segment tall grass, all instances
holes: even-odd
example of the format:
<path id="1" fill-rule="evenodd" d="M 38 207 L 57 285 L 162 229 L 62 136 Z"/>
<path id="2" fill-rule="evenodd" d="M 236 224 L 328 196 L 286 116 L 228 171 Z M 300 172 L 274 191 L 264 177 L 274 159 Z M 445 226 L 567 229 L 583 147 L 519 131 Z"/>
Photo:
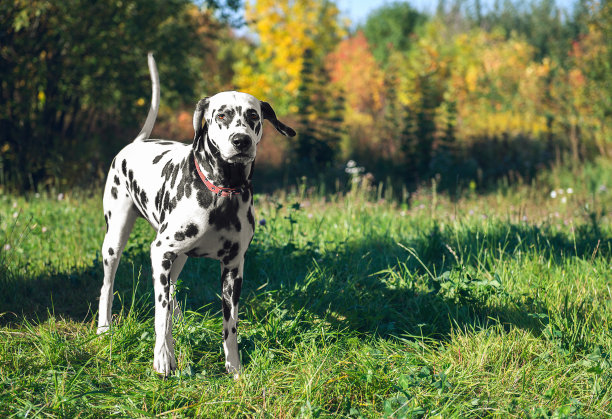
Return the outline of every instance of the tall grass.
<path id="1" fill-rule="evenodd" d="M 452 199 L 431 187 L 419 189 L 403 202 L 385 199 L 385 189 L 359 182 L 348 194 L 326 196 L 299 186 L 294 192 L 256 197 L 258 229 L 247 256 L 240 312 L 240 347 L 245 371 L 237 381 L 224 373 L 217 263 L 213 261 L 190 259 L 182 274 L 178 295 L 186 314 L 174 327 L 179 372 L 168 380 L 159 379 L 151 367 L 154 338 L 150 262 L 147 250 L 154 234 L 144 222 L 137 223 L 118 270 L 112 333 L 98 338 L 94 325 L 102 273 L 99 252 L 105 228 L 99 198 L 78 194 L 0 198 L 0 324 L 0 416 L 73 416 L 326 417 L 449 417 L 604 417 L 612 410 L 611 268 L 612 244 L 610 213 L 612 177 L 609 163 L 600 162 L 573 176 L 564 170 L 540 176 L 532 185 L 506 186 L 480 197 L 468 190 L 461 199 Z"/>

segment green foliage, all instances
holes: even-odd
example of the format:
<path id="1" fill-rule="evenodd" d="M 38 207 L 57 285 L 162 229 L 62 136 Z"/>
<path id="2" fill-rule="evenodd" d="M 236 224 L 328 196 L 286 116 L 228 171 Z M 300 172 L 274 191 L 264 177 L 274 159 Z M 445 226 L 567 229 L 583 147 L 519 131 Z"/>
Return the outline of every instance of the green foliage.
<path id="1" fill-rule="evenodd" d="M 372 48 L 375 58 L 384 65 L 388 62 L 390 56 L 393 51 L 405 52 L 409 50 L 414 40 L 416 31 L 419 25 L 426 21 L 426 16 L 416 11 L 408 2 L 395 2 L 383 6 L 370 13 L 362 29 Z"/>
<path id="2" fill-rule="evenodd" d="M 329 87 L 329 77 L 325 70 L 321 61 L 314 58 L 312 50 L 307 49 L 303 58 L 303 65 L 301 75 L 301 82 L 296 99 L 297 113 L 300 117 L 297 141 L 293 144 L 294 161 L 303 166 L 308 167 L 324 167 L 333 162 L 340 143 L 343 105 L 341 94 L 332 91 Z"/>
<path id="3" fill-rule="evenodd" d="M 198 28 L 200 12 L 187 0 L 155 1 L 133 0 L 127 1 L 109 0 L 93 2 L 77 0 L 55 1 L 4 1 L 0 6 L 2 39 L 0 49 L 0 145 L 3 154 L 0 167 L 3 183 L 21 188 L 36 188 L 56 179 L 82 178 L 97 175 L 101 162 L 106 166 L 109 152 L 113 153 L 138 130 L 141 118 L 145 115 L 150 89 L 146 57 L 148 50 L 155 53 L 163 86 L 163 103 L 174 106 L 186 100 L 193 102 L 193 89 L 199 73 L 190 58 L 208 50 L 205 37 Z"/>

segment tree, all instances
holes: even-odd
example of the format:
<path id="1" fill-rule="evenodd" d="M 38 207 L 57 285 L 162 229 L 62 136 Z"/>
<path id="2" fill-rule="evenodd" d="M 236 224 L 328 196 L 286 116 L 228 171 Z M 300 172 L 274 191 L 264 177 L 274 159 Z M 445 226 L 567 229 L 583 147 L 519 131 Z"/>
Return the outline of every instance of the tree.
<path id="1" fill-rule="evenodd" d="M 342 112 L 344 108 L 344 99 L 340 91 L 330 87 L 329 77 L 324 67 L 317 65 L 311 50 L 307 49 L 304 54 L 300 88 L 296 99 L 297 111 L 300 127 L 297 139 L 293 142 L 294 161 L 309 167 L 323 167 L 332 162 L 337 153 L 342 131 Z"/>
<path id="2" fill-rule="evenodd" d="M 362 29 L 369 43 L 373 48 L 373 55 L 380 62 L 386 65 L 392 51 L 407 52 L 414 41 L 414 34 L 417 27 L 426 21 L 426 17 L 414 9 L 406 2 L 396 2 L 381 7 L 372 12 L 368 17 L 366 22 Z"/>
<path id="3" fill-rule="evenodd" d="M 257 0 L 246 5 L 246 19 L 252 31 L 256 34 L 258 39 L 254 48 L 248 51 L 244 58 L 236 63 L 235 70 L 236 74 L 234 82 L 239 89 L 271 102 L 280 114 L 294 113 L 298 110 L 294 102 L 303 80 L 304 58 L 308 49 L 315 67 L 321 66 L 325 55 L 332 50 L 346 32 L 339 20 L 339 10 L 333 2 L 328 0 Z"/>
<path id="4" fill-rule="evenodd" d="M 89 179 L 99 171 L 99 162 L 107 160 L 108 144 L 118 144 L 114 134 L 124 127 L 135 133 L 146 110 L 142 110 L 151 89 L 146 62 L 147 51 L 155 51 L 163 87 L 164 103 L 178 103 L 186 97 L 193 102 L 193 91 L 199 73 L 190 59 L 207 50 L 207 33 L 198 32 L 198 21 L 193 18 L 203 16 L 193 4 L 185 0 L 69 0 L 52 2 L 40 0 L 16 0 L 0 2 L 0 119 L 0 148 L 2 152 L 2 178 L 20 188 L 34 188 L 60 178 Z M 129 134 L 122 131 L 122 138 L 129 138 Z"/>
<path id="5" fill-rule="evenodd" d="M 334 89 L 343 93 L 344 101 L 344 109 L 342 109 L 344 124 L 344 129 L 347 134 L 346 140 L 343 146 L 346 157 L 362 157 L 357 154 L 369 154 L 373 148 L 380 147 L 380 142 L 374 132 L 375 126 L 383 108 L 384 84 L 384 74 L 371 52 L 370 47 L 363 33 L 360 29 L 355 35 L 341 41 L 333 52 L 326 56 L 325 65 Z"/>

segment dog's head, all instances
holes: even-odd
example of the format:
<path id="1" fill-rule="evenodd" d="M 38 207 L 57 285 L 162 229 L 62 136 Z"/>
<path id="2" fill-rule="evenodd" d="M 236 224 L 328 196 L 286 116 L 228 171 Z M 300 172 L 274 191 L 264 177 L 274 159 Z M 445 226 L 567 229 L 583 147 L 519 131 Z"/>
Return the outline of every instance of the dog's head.
<path id="1" fill-rule="evenodd" d="M 222 159 L 230 163 L 249 163 L 254 160 L 257 146 L 262 136 L 262 126 L 264 118 L 269 120 L 279 132 L 286 136 L 292 137 L 296 135 L 295 131 L 278 120 L 274 111 L 268 103 L 261 101 L 246 93 L 231 91 L 219 93 L 213 96 L 202 99 L 197 104 L 193 120 L 195 133 L 194 142 L 194 147 L 199 148 L 207 136 L 211 141 L 213 147 L 217 149 Z"/>

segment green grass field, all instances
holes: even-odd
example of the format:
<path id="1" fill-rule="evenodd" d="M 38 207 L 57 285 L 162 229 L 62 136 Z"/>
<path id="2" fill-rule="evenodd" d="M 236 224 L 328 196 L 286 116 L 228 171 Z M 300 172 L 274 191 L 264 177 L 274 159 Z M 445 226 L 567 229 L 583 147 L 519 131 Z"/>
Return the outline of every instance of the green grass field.
<path id="1" fill-rule="evenodd" d="M 560 169 L 542 175 L 530 185 L 501 187 L 483 196 L 467 191 L 456 202 L 430 188 L 421 188 L 404 204 L 378 198 L 360 187 L 343 196 L 324 197 L 304 190 L 256 197 L 257 219 L 263 221 L 248 252 L 240 311 L 240 345 L 244 371 L 239 381 L 224 373 L 218 262 L 191 258 L 181 275 L 178 295 L 186 314 L 174 327 L 179 373 L 164 381 L 153 372 L 153 299 L 148 249 L 154 233 L 145 222 L 138 222 L 121 261 L 115 285 L 114 325 L 110 334 L 100 337 L 95 334 L 97 303 L 102 277 L 100 250 L 104 232 L 100 192 L 0 198 L 0 417 L 139 417 L 143 416 L 252 417 L 608 417 L 612 411 L 612 226 L 612 163 L 598 162 L 575 172 Z M 554 199 L 550 189 L 563 189 Z"/>

